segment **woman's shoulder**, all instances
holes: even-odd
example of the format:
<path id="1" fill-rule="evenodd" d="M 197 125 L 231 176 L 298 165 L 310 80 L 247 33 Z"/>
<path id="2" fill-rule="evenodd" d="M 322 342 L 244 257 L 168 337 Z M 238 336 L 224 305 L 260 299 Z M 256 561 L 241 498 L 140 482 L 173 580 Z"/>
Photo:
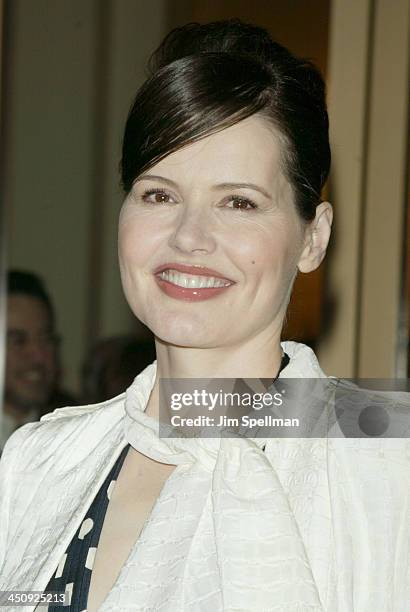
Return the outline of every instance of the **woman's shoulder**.
<path id="1" fill-rule="evenodd" d="M 43 516 L 55 518 L 59 512 L 63 516 L 63 505 L 66 512 L 72 512 L 73 500 L 80 500 L 95 483 L 124 441 L 123 425 L 125 393 L 111 400 L 94 405 L 65 407 L 45 416 L 38 422 L 30 423 L 18 429 L 7 441 L 0 462 L 0 565 L 1 568 L 3 551 L 11 550 L 15 538 L 20 538 L 24 526 L 26 537 L 31 529 L 30 521 L 40 524 Z"/>
<path id="2" fill-rule="evenodd" d="M 87 442 L 91 444 L 115 429 L 115 425 L 124 418 L 124 410 L 125 392 L 113 399 L 96 404 L 80 406 L 70 406 L 56 409 L 52 412 L 43 416 L 40 421 L 29 423 L 21 427 L 13 433 L 7 441 L 1 457 L 0 464 L 13 462 L 18 464 L 21 470 L 26 466 L 40 463 L 47 458 L 64 451 L 65 446 L 79 450 Z"/>
<path id="3" fill-rule="evenodd" d="M 76 405 L 58 408 L 42 416 L 39 422 L 41 424 L 52 422 L 58 420 L 61 425 L 61 420 L 73 421 L 79 419 L 89 418 L 93 416 L 101 417 L 106 415 L 108 412 L 112 412 L 122 406 L 125 400 L 126 392 L 125 392 L 113 398 L 99 403 L 82 405 Z"/>

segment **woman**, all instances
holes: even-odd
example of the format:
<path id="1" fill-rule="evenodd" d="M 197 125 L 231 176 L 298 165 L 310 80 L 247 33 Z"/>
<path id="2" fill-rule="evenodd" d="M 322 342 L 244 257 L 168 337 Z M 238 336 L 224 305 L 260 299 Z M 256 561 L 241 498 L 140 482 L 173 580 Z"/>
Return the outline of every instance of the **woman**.
<path id="1" fill-rule="evenodd" d="M 263 30 L 234 20 L 205 25 L 191 24 L 170 33 L 153 57 L 152 75 L 137 94 L 125 128 L 121 177 L 126 195 L 119 222 L 119 256 L 123 288 L 134 314 L 155 333 L 157 360 L 137 377 L 126 393 L 99 405 L 62 409 L 17 432 L 8 443 L 3 459 L 1 525 L 1 589 L 68 591 L 72 610 L 139 610 L 160 612 L 269 611 L 294 612 L 403 611 L 410 600 L 404 552 L 408 552 L 409 528 L 399 477 L 408 478 L 407 446 L 372 440 L 217 438 L 202 440 L 158 437 L 159 379 L 170 378 L 325 378 L 312 350 L 300 343 L 279 341 L 295 275 L 316 269 L 324 258 L 332 222 L 332 207 L 319 197 L 329 169 L 328 123 L 322 78 L 310 63 L 292 56 Z"/>

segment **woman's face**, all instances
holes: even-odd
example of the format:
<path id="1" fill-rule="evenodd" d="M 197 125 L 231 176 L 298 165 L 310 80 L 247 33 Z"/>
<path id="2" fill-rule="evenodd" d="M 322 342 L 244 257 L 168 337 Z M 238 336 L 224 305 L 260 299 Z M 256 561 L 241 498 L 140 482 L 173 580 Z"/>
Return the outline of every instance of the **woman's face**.
<path id="1" fill-rule="evenodd" d="M 173 153 L 139 176 L 122 207 L 119 223 L 119 253 L 121 276 L 126 298 L 135 315 L 164 342 L 187 347 L 221 347 L 241 343 L 260 334 L 279 335 L 305 238 L 305 228 L 295 208 L 292 190 L 281 169 L 279 136 L 261 117 L 253 116 L 233 126 Z"/>

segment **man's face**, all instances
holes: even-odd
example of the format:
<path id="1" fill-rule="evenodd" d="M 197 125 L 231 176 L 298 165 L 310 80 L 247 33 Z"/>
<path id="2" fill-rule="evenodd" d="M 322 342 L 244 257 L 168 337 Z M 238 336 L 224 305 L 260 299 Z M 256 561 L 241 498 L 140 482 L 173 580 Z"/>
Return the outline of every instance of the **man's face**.
<path id="1" fill-rule="evenodd" d="M 49 312 L 46 305 L 38 298 L 23 294 L 13 294 L 8 297 L 7 304 L 7 345 L 5 387 L 5 396 L 6 404 L 21 410 L 28 410 L 46 404 L 55 383 L 58 367 L 55 337 Z"/>

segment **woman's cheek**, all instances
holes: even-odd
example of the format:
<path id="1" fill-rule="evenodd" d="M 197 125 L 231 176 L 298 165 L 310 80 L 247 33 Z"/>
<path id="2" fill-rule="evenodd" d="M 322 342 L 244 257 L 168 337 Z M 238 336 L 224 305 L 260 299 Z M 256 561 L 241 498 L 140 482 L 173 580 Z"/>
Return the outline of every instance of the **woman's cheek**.
<path id="1" fill-rule="evenodd" d="M 134 262 L 140 262 L 142 266 L 148 260 L 152 258 L 155 254 L 161 241 L 161 232 L 155 219 L 145 217 L 140 215 L 132 214 L 123 217 L 119 225 L 119 252 L 124 261 L 128 259 Z"/>
<path id="2" fill-rule="evenodd" d="M 280 261 L 283 261 L 284 255 L 286 259 L 287 251 L 283 233 L 273 228 L 270 229 L 264 228 L 253 232 L 251 235 L 245 236 L 240 240 L 240 247 L 241 257 L 250 262 L 252 266 L 264 272 L 272 270 L 272 266 L 277 266 Z"/>

